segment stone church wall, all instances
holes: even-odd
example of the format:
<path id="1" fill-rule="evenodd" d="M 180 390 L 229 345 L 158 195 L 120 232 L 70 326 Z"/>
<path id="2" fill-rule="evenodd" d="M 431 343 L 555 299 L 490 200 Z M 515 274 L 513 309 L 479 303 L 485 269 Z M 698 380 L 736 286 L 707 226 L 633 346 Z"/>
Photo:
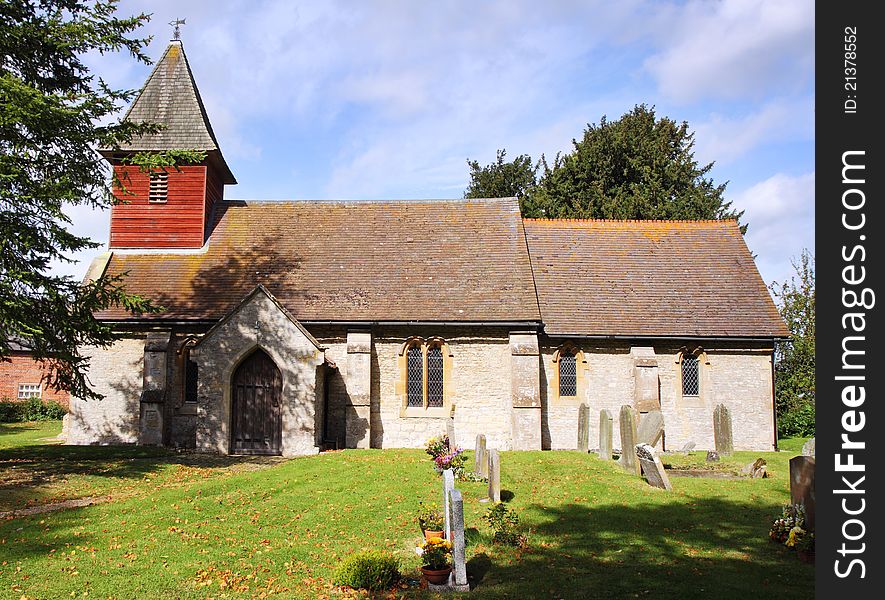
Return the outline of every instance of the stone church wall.
<path id="1" fill-rule="evenodd" d="M 90 358 L 89 378 L 95 391 L 105 396 L 103 400 L 86 400 L 76 397 L 71 397 L 67 441 L 71 444 L 133 444 L 138 441 L 139 429 L 139 407 L 143 381 L 144 335 L 116 341 L 110 348 L 86 348 L 83 353 Z"/>
<path id="2" fill-rule="evenodd" d="M 694 442 L 697 449 L 713 449 L 712 413 L 718 403 L 726 404 L 732 414 L 735 450 L 773 450 L 774 426 L 772 404 L 771 348 L 753 344 L 718 344 L 705 348 L 705 360 L 701 361 L 701 394 L 696 397 L 683 397 L 679 359 L 680 347 L 670 344 L 653 346 L 660 385 L 660 406 L 665 422 L 665 440 L 657 446 L 676 451 L 688 442 Z M 597 448 L 599 444 L 599 412 L 606 408 L 613 417 L 614 434 L 613 447 L 620 448 L 620 437 L 618 417 L 621 406 L 625 404 L 635 405 L 635 357 L 628 342 L 589 340 L 567 340 L 584 353 L 586 384 L 578 399 L 560 399 L 556 385 L 556 365 L 553 361 L 554 353 L 566 340 L 545 338 L 542 342 L 542 383 L 543 404 L 542 421 L 543 447 L 547 449 L 574 449 L 577 445 L 578 406 L 585 401 L 590 409 L 590 448 Z"/>

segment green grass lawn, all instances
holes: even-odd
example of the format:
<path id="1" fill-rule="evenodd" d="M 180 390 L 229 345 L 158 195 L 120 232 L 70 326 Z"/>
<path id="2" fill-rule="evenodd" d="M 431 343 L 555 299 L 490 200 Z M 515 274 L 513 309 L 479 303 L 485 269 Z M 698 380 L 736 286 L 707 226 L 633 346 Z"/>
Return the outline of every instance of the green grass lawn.
<path id="1" fill-rule="evenodd" d="M 43 435 L 4 428 L 0 434 L 0 470 L 27 458 L 48 477 L 50 497 L 34 490 L 22 496 L 37 504 L 60 492 L 73 497 L 82 482 L 111 496 L 112 501 L 90 507 L 0 520 L 0 598 L 159 598 L 312 598 L 356 596 L 331 585 L 334 568 L 343 557 L 362 548 L 385 549 L 399 556 L 406 576 L 418 578 L 419 559 L 413 551 L 420 535 L 415 519 L 419 500 L 434 501 L 440 496 L 440 478 L 433 472 L 427 456 L 418 450 L 348 450 L 265 465 L 234 458 L 203 459 L 136 448 L 79 448 L 33 445 Z M 473 588 L 469 598 L 745 598 L 807 598 L 813 595 L 813 567 L 800 563 L 792 551 L 767 541 L 768 526 L 788 497 L 787 460 L 796 453 L 742 453 L 734 460 L 739 464 L 764 456 L 772 478 L 733 480 L 673 478 L 674 492 L 666 493 L 622 472 L 616 464 L 575 452 L 504 452 L 501 460 L 504 495 L 529 533 L 529 548 L 518 550 L 493 546 L 489 528 L 482 519 L 486 484 L 461 481 L 468 532 L 468 570 Z M 396 592 L 396 597 L 436 597 L 427 592 L 409 586 Z M 60 481 L 51 480 L 54 469 L 68 473 Z M 65 467 L 70 461 L 81 466 L 72 472 Z M 0 471 L 0 487 L 7 483 Z"/>

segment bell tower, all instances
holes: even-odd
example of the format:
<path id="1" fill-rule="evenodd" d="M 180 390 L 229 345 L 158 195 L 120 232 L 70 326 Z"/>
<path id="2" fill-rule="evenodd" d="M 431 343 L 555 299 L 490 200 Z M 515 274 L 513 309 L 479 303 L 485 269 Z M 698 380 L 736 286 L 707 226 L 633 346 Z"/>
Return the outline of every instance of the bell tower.
<path id="1" fill-rule="evenodd" d="M 158 132 L 135 137 L 118 148 L 102 148 L 101 153 L 113 166 L 115 178 L 122 182 L 123 188 L 115 187 L 115 196 L 122 202 L 112 207 L 109 249 L 187 249 L 200 248 L 209 236 L 214 205 L 223 198 L 224 185 L 237 184 L 221 153 L 185 55 L 181 41 L 175 38 L 169 44 L 124 119 L 129 121 L 154 123 L 162 126 Z M 202 163 L 165 168 L 165 172 L 144 173 L 137 167 L 126 163 L 127 158 L 142 152 L 161 152 L 171 150 L 197 150 L 207 153 Z"/>

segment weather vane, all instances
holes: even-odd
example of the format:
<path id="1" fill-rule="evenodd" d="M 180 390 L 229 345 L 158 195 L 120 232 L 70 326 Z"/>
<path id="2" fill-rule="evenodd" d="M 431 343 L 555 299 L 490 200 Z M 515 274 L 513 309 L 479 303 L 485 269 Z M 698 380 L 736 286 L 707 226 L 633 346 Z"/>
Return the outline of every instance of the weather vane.
<path id="1" fill-rule="evenodd" d="M 177 19 L 168 23 L 168 24 L 173 27 L 173 40 L 180 40 L 180 26 L 185 24 L 185 19 Z"/>

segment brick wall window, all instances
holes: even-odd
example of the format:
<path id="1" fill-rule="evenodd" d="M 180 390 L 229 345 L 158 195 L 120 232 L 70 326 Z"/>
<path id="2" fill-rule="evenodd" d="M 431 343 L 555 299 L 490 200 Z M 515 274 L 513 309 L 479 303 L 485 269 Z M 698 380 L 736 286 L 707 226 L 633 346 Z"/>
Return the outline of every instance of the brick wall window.
<path id="1" fill-rule="evenodd" d="M 400 365 L 402 376 L 400 388 L 404 396 L 405 416 L 436 416 L 435 413 L 444 410 L 447 405 L 451 363 L 447 345 L 439 338 L 424 340 L 420 338 L 414 338 L 405 344 L 400 357 Z"/>
<path id="2" fill-rule="evenodd" d="M 42 386 L 38 383 L 36 384 L 22 383 L 18 385 L 17 399 L 42 398 Z"/>
<path id="3" fill-rule="evenodd" d="M 168 173 L 164 172 L 151 172 L 150 175 L 149 200 L 150 203 L 166 203 L 168 194 Z"/>

